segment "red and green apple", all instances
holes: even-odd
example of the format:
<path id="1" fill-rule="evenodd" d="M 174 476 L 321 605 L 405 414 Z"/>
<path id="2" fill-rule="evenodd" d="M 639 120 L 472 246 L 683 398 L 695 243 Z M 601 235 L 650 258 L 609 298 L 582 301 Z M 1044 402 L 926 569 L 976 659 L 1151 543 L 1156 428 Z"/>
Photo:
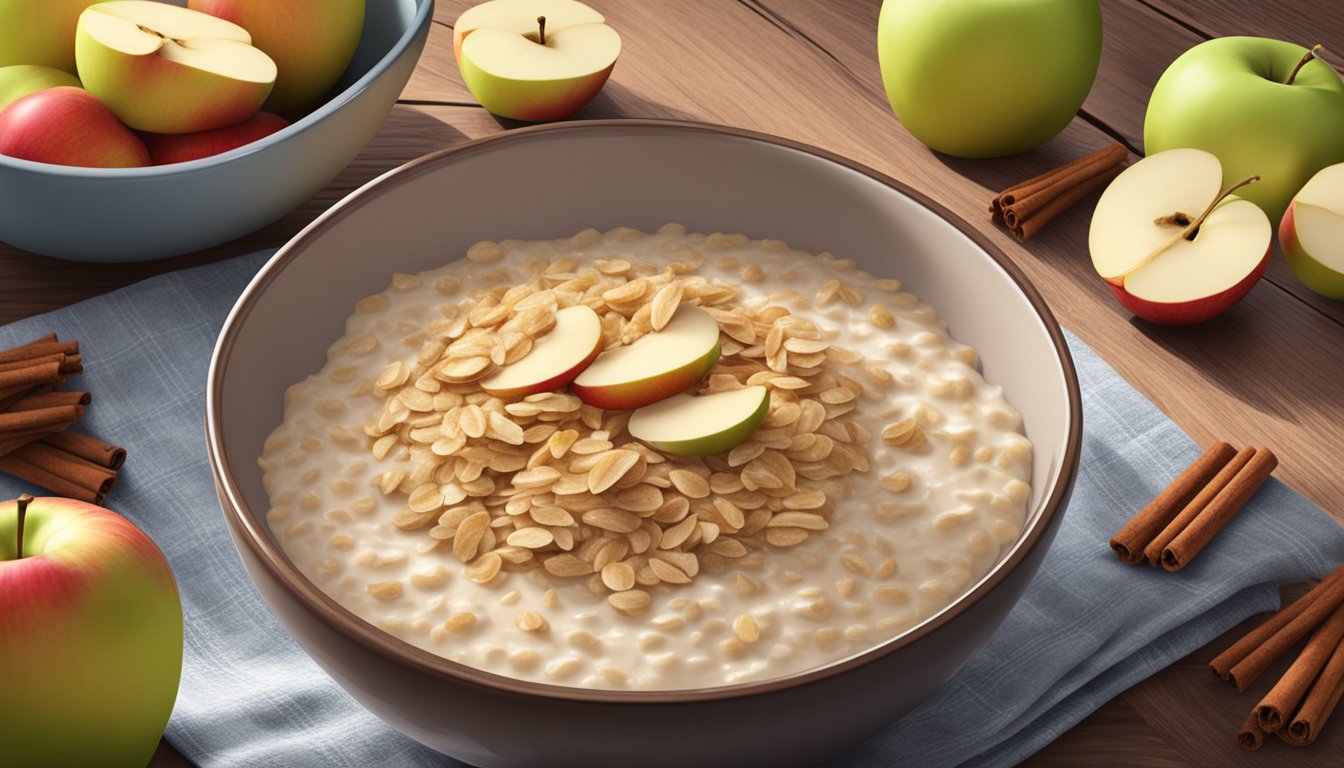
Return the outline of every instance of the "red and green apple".
<path id="1" fill-rule="evenodd" d="M 149 155 L 142 140 L 123 125 L 106 105 L 93 94 L 75 87 L 62 86 L 38 91 L 21 98 L 0 112 L 0 154 L 37 162 L 61 165 L 91 167 L 142 167 L 150 164 Z"/>
<path id="2" fill-rule="evenodd" d="M 76 72 L 74 36 L 78 19 L 85 8 L 103 0 L 0 0 L 0 66 L 24 64 L 39 65 L 59 69 L 71 74 Z"/>
<path id="3" fill-rule="evenodd" d="M 764 386 L 755 385 L 738 389 L 696 396 L 682 393 L 636 410 L 630 417 L 627 428 L 632 436 L 667 453 L 686 456 L 703 456 L 727 451 L 747 440 L 763 422 L 769 411 L 770 393 Z"/>
<path id="4" fill-rule="evenodd" d="M 143 766 L 151 760 L 173 708 L 180 679 L 183 648 L 183 613 L 171 568 L 153 541 L 130 521 L 108 510 L 72 499 L 23 497 L 0 505 L 0 731 L 4 736 L 0 764 L 33 768 L 85 766 Z"/>
<path id="5" fill-rule="evenodd" d="M 160 134 L 142 133 L 141 136 L 148 150 L 152 164 L 159 165 L 191 161 L 223 153 L 244 146 L 274 133 L 288 126 L 289 122 L 275 115 L 261 112 L 249 120 L 232 126 L 185 134 Z"/>
<path id="6" fill-rule="evenodd" d="M 1287 262 L 1299 279 L 1313 291 L 1329 298 L 1344 301 L 1344 163 L 1329 166 L 1316 173 L 1296 195 L 1287 208 L 1279 228 L 1279 241 Z"/>
<path id="7" fill-rule="evenodd" d="M 683 303 L 662 330 L 646 334 L 631 344 L 612 348 L 602 353 L 570 383 L 570 390 L 586 403 L 603 409 L 633 410 L 684 392 L 700 380 L 719 359 L 721 351 L 718 323 L 707 312 L 689 303 Z"/>
<path id="8" fill-rule="evenodd" d="M 483 390 L 497 397 L 512 398 L 557 390 L 566 386 L 597 358 L 602 349 L 603 335 L 601 322 L 595 311 L 583 304 L 558 310 L 555 315 L 555 324 L 550 332 L 538 339 L 523 358 L 502 368 L 480 382 Z"/>
<path id="9" fill-rule="evenodd" d="M 63 70 L 39 65 L 13 65 L 0 68 L 0 111 L 18 99 L 35 92 L 49 88 L 62 86 L 81 87 L 80 81 L 74 76 Z"/>

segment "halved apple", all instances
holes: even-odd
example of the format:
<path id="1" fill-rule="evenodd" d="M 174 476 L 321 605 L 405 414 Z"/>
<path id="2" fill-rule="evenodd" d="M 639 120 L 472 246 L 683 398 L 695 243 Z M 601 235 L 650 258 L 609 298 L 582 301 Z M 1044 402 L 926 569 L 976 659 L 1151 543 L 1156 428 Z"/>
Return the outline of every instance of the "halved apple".
<path id="1" fill-rule="evenodd" d="M 603 353 L 576 377 L 570 386 L 571 391 L 586 403 L 605 409 L 629 410 L 639 408 L 686 391 L 700 379 L 719 359 L 721 352 L 718 323 L 707 312 L 689 303 L 682 303 L 663 330 L 649 333 L 627 346 L 616 347 Z"/>
<path id="2" fill-rule="evenodd" d="M 185 8 L 144 0 L 123 0 L 92 5 L 80 16 L 76 34 L 76 62 L 84 88 L 100 97 L 125 124 L 134 129 L 156 133 L 189 133 L 238 124 L 252 117 L 271 91 L 278 72 L 274 63 L 266 54 L 252 46 L 250 34 L 236 24 Z"/>
<path id="3" fill-rule="evenodd" d="M 1307 287 L 1319 294 L 1337 300 L 1344 299 L 1344 164 L 1336 164 L 1320 170 L 1301 189 L 1288 207 L 1279 228 L 1279 240 L 1285 259 L 1296 275 Z"/>
<path id="4" fill-rule="evenodd" d="M 508 118 L 536 122 L 564 119 L 595 97 L 608 78 L 621 51 L 621 38 L 596 11 L 572 0 L 493 0 L 465 11 L 454 25 L 454 46 L 463 80 L 481 105 L 493 114 Z"/>
<path id="5" fill-rule="evenodd" d="M 631 415 L 627 428 L 632 436 L 668 453 L 687 456 L 701 456 L 727 451 L 748 439 L 762 423 L 769 410 L 769 391 L 763 386 L 758 385 L 699 396 L 681 394 L 639 409 Z"/>
<path id="6" fill-rule="evenodd" d="M 1247 294 L 1268 265 L 1272 228 L 1261 208 L 1229 192 L 1256 177 L 1221 192 L 1222 167 L 1215 155 L 1197 149 L 1173 149 L 1146 157 L 1121 173 L 1102 195 L 1093 214 L 1088 243 L 1094 267 L 1121 304 L 1140 317 L 1156 323 L 1175 325 L 1202 322 L 1227 310 Z"/>
<path id="7" fill-rule="evenodd" d="M 555 315 L 555 324 L 551 331 L 536 341 L 526 356 L 511 364 L 503 367 L 481 382 L 482 389 L 497 397 L 511 398 L 558 390 L 568 384 L 601 353 L 603 337 L 601 321 L 592 309 L 582 304 L 558 310 Z"/>

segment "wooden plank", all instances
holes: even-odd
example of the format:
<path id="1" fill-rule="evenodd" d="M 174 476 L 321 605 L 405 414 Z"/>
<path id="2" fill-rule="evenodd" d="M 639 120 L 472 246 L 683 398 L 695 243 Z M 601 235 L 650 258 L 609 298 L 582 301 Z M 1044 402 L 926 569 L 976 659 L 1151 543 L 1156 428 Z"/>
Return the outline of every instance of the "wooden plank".
<path id="1" fill-rule="evenodd" d="M 459 105 L 475 105 L 476 101 L 464 84 L 455 61 L 451 55 L 447 57 L 422 57 L 400 97 L 404 101 L 431 102 Z M 426 45 L 426 50 L 452 50 L 452 28 L 434 21 L 430 27 L 429 35 Z"/>
<path id="2" fill-rule="evenodd" d="M 1344 4 L 1334 0 L 1277 0 L 1273 3 L 1262 0 L 1140 0 L 1147 5 L 1167 15 L 1206 37 L 1242 35 L 1277 38 L 1307 46 L 1319 42 L 1332 49 L 1336 65 L 1344 59 Z"/>
<path id="3" fill-rule="evenodd" d="M 153 275 L 200 264 L 284 243 L 336 200 L 385 171 L 428 152 L 502 130 L 498 122 L 478 107 L 397 106 L 371 143 L 332 183 L 304 204 L 272 224 L 245 237 L 214 249 L 161 261 L 130 264 L 78 264 L 37 256 L 0 243 L 0 323 L 6 323 L 106 292 Z"/>

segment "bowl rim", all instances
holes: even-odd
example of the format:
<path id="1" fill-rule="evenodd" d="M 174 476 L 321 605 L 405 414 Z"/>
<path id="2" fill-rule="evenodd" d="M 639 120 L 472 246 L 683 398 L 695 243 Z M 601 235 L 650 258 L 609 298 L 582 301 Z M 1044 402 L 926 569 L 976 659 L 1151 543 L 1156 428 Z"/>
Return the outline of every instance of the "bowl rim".
<path id="1" fill-rule="evenodd" d="M 140 179 L 173 176 L 181 173 L 199 171 L 238 160 L 263 151 L 305 130 L 318 122 L 325 120 L 355 99 L 380 78 L 411 45 L 412 41 L 431 24 L 436 0 L 411 0 L 417 4 L 416 12 L 400 37 L 362 76 L 298 120 L 273 133 L 226 152 L 184 162 L 129 168 L 100 168 L 43 163 L 0 154 L 0 167 L 9 166 L 15 169 L 49 176 L 71 178 L 94 178 L 102 180 Z"/>
<path id="2" fill-rule="evenodd" d="M 462 143 L 422 156 L 385 173 L 340 200 L 285 244 L 259 271 L 245 289 L 224 323 L 211 359 L 206 389 L 205 424 L 207 451 L 226 519 L 260 564 L 310 613 L 336 632 L 378 656 L 434 678 L 510 694 L 578 702 L 661 705 L 756 696 L 821 682 L 868 664 L 928 636 L 961 615 L 1000 585 L 1040 543 L 1068 498 L 1076 477 L 1082 442 L 1082 405 L 1076 370 L 1062 330 L 1041 295 L 1022 272 L 990 239 L 950 210 L 906 184 L 841 155 L 800 142 L 746 129 L 700 122 L 633 118 L 579 121 L 529 126 Z M 221 408 L 223 374 L 242 324 L 272 281 L 315 239 L 336 223 L 359 210 L 364 198 L 379 196 L 396 185 L 452 163 L 459 158 L 539 137 L 572 132 L 612 129 L 704 133 L 795 150 L 844 167 L 900 192 L 948 222 L 992 258 L 1024 294 L 1056 349 L 1068 397 L 1068 432 L 1056 479 L 1037 516 L 1008 553 L 967 593 L 911 630 L 836 661 L 780 677 L 725 686 L 649 691 L 590 689 L 521 680 L 449 660 L 377 628 L 337 602 L 304 576 L 273 540 L 263 519 L 246 505 L 223 448 L 224 430 Z"/>

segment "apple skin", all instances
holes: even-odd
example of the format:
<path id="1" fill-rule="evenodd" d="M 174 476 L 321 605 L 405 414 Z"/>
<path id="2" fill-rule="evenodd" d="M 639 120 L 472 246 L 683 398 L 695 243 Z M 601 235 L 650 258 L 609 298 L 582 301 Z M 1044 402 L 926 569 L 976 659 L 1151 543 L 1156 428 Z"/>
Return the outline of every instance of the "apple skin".
<path id="1" fill-rule="evenodd" d="M 547 122 L 565 119 L 591 101 L 603 87 L 614 68 L 615 62 L 597 73 L 583 77 L 538 81 L 521 81 L 502 78 L 482 70 L 467 56 L 461 56 L 458 63 L 463 80 L 472 94 L 488 112 L 497 116 L 528 122 Z"/>
<path id="2" fill-rule="evenodd" d="M 1294 225 L 1295 202 L 1289 204 L 1278 230 L 1279 241 L 1286 261 L 1298 279 L 1315 293 L 1336 300 L 1344 300 L 1344 275 L 1329 268 L 1307 253 L 1298 238 Z"/>
<path id="3" fill-rule="evenodd" d="M 80 88 L 81 84 L 77 77 L 59 69 L 38 65 L 13 65 L 0 68 L 0 111 L 22 97 L 48 88 L 66 86 Z"/>
<path id="4" fill-rule="evenodd" d="M 677 369 L 639 380 L 613 385 L 587 387 L 574 383 L 569 384 L 570 391 L 587 404 L 609 410 L 633 410 L 684 392 L 689 389 L 705 375 L 717 362 L 721 355 L 721 342 L 716 340 L 711 350 L 701 357 Z"/>
<path id="5" fill-rule="evenodd" d="M 105 509 L 69 499 L 37 498 L 27 506 L 24 559 L 16 560 L 17 502 L 0 503 L 0 672 L 4 693 L 0 698 L 0 719 L 4 733 L 4 764 L 27 767 L 145 765 L 157 747 L 175 701 L 180 679 L 183 648 L 182 607 L 171 570 L 155 542 L 128 520 Z"/>
<path id="6" fill-rule="evenodd" d="M 1102 43 L 1102 19 L 1098 0 L 965 0 L 933 2 L 929 0 L 884 0 L 879 16 L 877 42 L 882 79 L 891 105 L 905 127 L 919 140 L 939 152 L 966 158 L 996 157 L 1024 152 L 1046 142 L 1069 124 L 1089 93 L 1097 71 Z M 998 76 L 1011 61 L 1011 77 L 1018 87 Z"/>
<path id="7" fill-rule="evenodd" d="M 189 0 L 188 7 L 238 24 L 251 34 L 254 45 L 276 61 L 279 73 L 274 88 L 261 109 L 282 113 L 314 107 L 328 94 L 352 61 L 363 31 L 366 0 Z"/>
<path id="8" fill-rule="evenodd" d="M 1290 87 L 1282 84 L 1308 49 L 1292 43 L 1256 37 L 1227 37 L 1211 39 L 1186 51 L 1171 64 L 1158 81 L 1149 100 L 1144 127 L 1145 153 L 1150 155 L 1173 147 L 1195 147 L 1215 154 L 1222 163 L 1225 186 L 1252 175 L 1260 175 L 1261 181 L 1239 191 L 1238 195 L 1259 205 L 1273 222 L 1280 220 L 1293 196 L 1320 168 L 1344 161 L 1344 84 L 1326 62 L 1316 60 L 1304 66 Z"/>
<path id="9" fill-rule="evenodd" d="M 108 107 L 93 94 L 78 88 L 63 86 L 39 91 L 22 98 L 0 112 L 0 154 L 43 163 L 88 167 L 142 167 L 150 164 L 149 154 L 143 142 L 120 122 Z"/>
<path id="10" fill-rule="evenodd" d="M 534 394 L 558 391 L 568 385 L 599 356 L 603 347 L 603 340 L 600 335 L 591 352 L 571 368 L 534 385 L 514 388 L 493 388 L 482 385 L 483 390 L 496 397 L 507 399 L 519 398 Z"/>
<path id="11" fill-rule="evenodd" d="M 0 0 L 0 66 L 24 64 L 38 65 L 59 69 L 71 74 L 76 74 L 74 38 L 78 18 L 85 8 L 105 0 Z"/>
<path id="12" fill-rule="evenodd" d="M 141 134 L 153 165 L 163 165 L 190 161 L 216 155 L 244 146 L 274 133 L 288 126 L 289 122 L 275 115 L 262 112 L 247 121 L 236 125 L 188 134 Z"/>
<path id="13" fill-rule="evenodd" d="M 1130 294 L 1123 286 L 1123 278 L 1105 281 L 1118 302 L 1135 315 L 1152 323 L 1164 325 L 1191 325 L 1206 321 L 1226 311 L 1243 299 L 1260 279 L 1269 262 L 1272 246 L 1253 270 L 1236 284 L 1222 292 L 1191 301 L 1170 303 L 1149 301 Z"/>

